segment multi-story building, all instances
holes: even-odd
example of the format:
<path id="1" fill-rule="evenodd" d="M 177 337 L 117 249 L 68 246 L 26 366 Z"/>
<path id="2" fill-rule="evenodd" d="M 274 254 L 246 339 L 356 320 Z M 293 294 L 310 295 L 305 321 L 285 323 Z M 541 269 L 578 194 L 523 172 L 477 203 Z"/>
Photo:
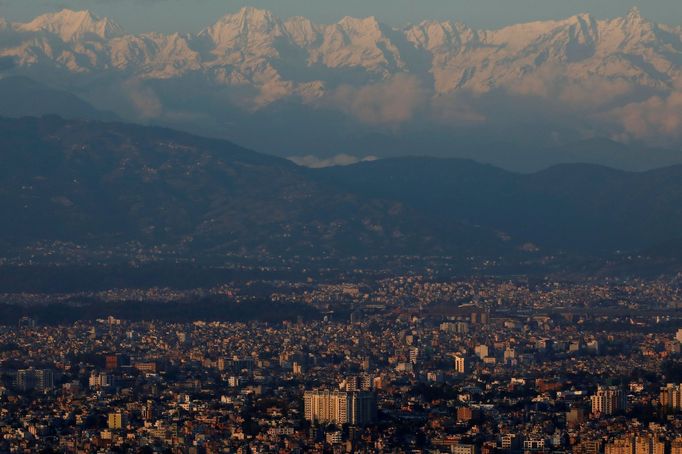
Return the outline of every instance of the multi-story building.
<path id="1" fill-rule="evenodd" d="M 376 420 L 376 398 L 373 392 L 359 391 L 342 391 L 315 390 L 304 392 L 304 403 L 305 417 L 308 421 L 320 423 L 332 423 L 342 425 L 347 423 L 355 425 L 364 425 L 369 424 Z"/>
<path id="2" fill-rule="evenodd" d="M 134 364 L 134 368 L 143 373 L 156 373 L 157 371 L 157 364 L 154 362 L 140 362 Z"/>
<path id="3" fill-rule="evenodd" d="M 350 394 L 349 409 L 349 422 L 354 425 L 365 425 L 370 424 L 376 421 L 377 411 L 376 395 L 372 392 L 360 391 L 362 392 L 354 392 Z"/>
<path id="4" fill-rule="evenodd" d="M 373 389 L 374 385 L 373 377 L 368 374 L 363 374 L 359 375 L 349 376 L 342 385 L 342 388 L 346 391 L 369 391 Z"/>
<path id="5" fill-rule="evenodd" d="M 605 387 L 599 386 L 595 395 L 591 397 L 592 409 L 592 413 L 595 415 L 612 415 L 625 408 L 625 399 L 622 390 L 616 387 Z"/>
<path id="6" fill-rule="evenodd" d="M 574 445 L 572 451 L 577 454 L 599 454 L 601 451 L 601 440 L 585 439 L 587 440 L 581 440 L 578 444 Z"/>
<path id="7" fill-rule="evenodd" d="M 88 380 L 89 388 L 107 388 L 113 386 L 114 379 L 112 374 L 92 372 Z"/>
<path id="8" fill-rule="evenodd" d="M 514 433 L 507 433 L 502 436 L 500 445 L 503 450 L 515 449 L 519 447 L 523 438 Z"/>
<path id="9" fill-rule="evenodd" d="M 665 454 L 665 442 L 652 435 L 642 435 L 635 438 L 635 454 Z"/>
<path id="10" fill-rule="evenodd" d="M 31 368 L 29 369 L 18 370 L 16 378 L 16 385 L 19 390 L 24 391 L 34 390 L 43 391 L 54 389 L 54 379 L 53 372 L 48 369 L 35 369 Z"/>
<path id="11" fill-rule="evenodd" d="M 413 347 L 409 349 L 409 356 L 410 362 L 415 365 L 418 361 L 419 357 L 419 348 L 415 347 Z"/>
<path id="12" fill-rule="evenodd" d="M 671 443 L 670 452 L 670 454 L 682 454 L 682 437 L 674 439 Z"/>
<path id="13" fill-rule="evenodd" d="M 467 366 L 465 357 L 460 355 L 456 355 L 454 358 L 454 368 L 456 372 L 461 373 L 465 373 L 467 370 Z"/>
<path id="14" fill-rule="evenodd" d="M 141 415 L 144 420 L 150 420 L 154 418 L 155 414 L 155 408 L 154 401 L 152 400 L 147 400 L 146 404 L 143 408 L 141 412 Z"/>
<path id="15" fill-rule="evenodd" d="M 457 443 L 459 444 L 455 444 L 450 447 L 451 451 L 452 454 L 477 454 L 477 452 L 476 445 L 471 444 L 467 444 Z"/>
<path id="16" fill-rule="evenodd" d="M 119 430 L 126 426 L 127 422 L 127 418 L 125 414 L 119 411 L 118 412 L 110 413 L 108 415 L 108 428 L 112 430 Z"/>
<path id="17" fill-rule="evenodd" d="M 546 442 L 544 438 L 535 436 L 536 437 L 531 437 L 525 440 L 523 444 L 524 451 L 537 451 L 544 450 Z"/>
<path id="18" fill-rule="evenodd" d="M 660 405 L 669 409 L 676 410 L 676 411 L 682 409 L 682 387 L 678 384 L 668 384 L 660 389 L 659 399 Z"/>
<path id="19" fill-rule="evenodd" d="M 621 438 L 616 439 L 605 445 L 604 450 L 604 454 L 635 454 L 635 448 L 634 437 L 629 435 Z"/>

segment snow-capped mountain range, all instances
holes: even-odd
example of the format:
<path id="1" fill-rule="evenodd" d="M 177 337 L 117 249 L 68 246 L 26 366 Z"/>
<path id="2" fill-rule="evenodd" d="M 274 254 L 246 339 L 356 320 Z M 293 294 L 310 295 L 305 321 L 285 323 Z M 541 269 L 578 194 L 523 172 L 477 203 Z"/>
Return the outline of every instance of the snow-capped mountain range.
<path id="1" fill-rule="evenodd" d="M 625 17 L 600 21 L 586 14 L 558 21 L 537 22 L 511 26 L 498 30 L 475 30 L 461 23 L 428 21 L 401 29 L 388 28 L 373 17 L 361 19 L 347 17 L 333 25 L 319 25 L 303 17 L 281 20 L 268 11 L 247 7 L 234 14 L 222 17 L 213 25 L 196 34 L 126 34 L 121 26 L 106 18 L 99 18 L 87 11 L 63 11 L 40 16 L 27 23 L 0 22 L 5 37 L 0 42 L 0 55 L 17 57 L 21 66 L 47 65 L 77 73 L 119 72 L 125 75 L 153 79 L 173 78 L 196 72 L 204 73 L 212 82 L 230 85 L 247 84 L 272 91 L 272 97 L 289 95 L 298 90 L 322 89 L 344 80 L 344 71 L 354 70 L 355 81 L 367 83 L 403 73 L 431 80 L 435 93 L 447 93 L 460 89 L 469 89 L 478 92 L 513 86 L 541 71 L 552 71 L 574 80 L 598 79 L 623 81 L 657 89 L 670 89 L 682 74 L 682 29 L 648 22 L 635 8 Z"/>
<path id="2" fill-rule="evenodd" d="M 482 121 L 490 115 L 468 105 L 453 113 L 447 106 L 451 98 L 465 93 L 469 99 L 494 93 L 543 99 L 589 114 L 593 120 L 612 127 L 608 135 L 627 134 L 640 139 L 649 134 L 682 134 L 682 115 L 666 116 L 668 124 L 660 125 L 655 112 L 675 112 L 682 102 L 682 28 L 650 22 L 634 8 L 624 17 L 599 21 L 587 13 L 561 20 L 526 23 L 495 30 L 477 30 L 459 22 L 427 21 L 401 28 L 388 27 L 373 17 L 360 19 L 347 17 L 334 24 L 317 24 L 304 17 L 280 19 L 268 11 L 248 7 L 222 18 L 196 34 L 126 33 L 120 25 L 86 11 L 64 11 L 40 16 L 27 23 L 11 23 L 0 18 L 0 57 L 16 59 L 16 71 L 54 84 L 55 80 L 88 85 L 114 81 L 131 84 L 186 79 L 220 89 L 239 88 L 241 105 L 254 112 L 280 101 L 294 101 L 317 108 L 336 108 L 366 123 L 399 124 L 410 121 L 413 112 L 428 104 L 438 117 L 460 121 Z M 396 104 L 395 97 L 407 99 Z"/>

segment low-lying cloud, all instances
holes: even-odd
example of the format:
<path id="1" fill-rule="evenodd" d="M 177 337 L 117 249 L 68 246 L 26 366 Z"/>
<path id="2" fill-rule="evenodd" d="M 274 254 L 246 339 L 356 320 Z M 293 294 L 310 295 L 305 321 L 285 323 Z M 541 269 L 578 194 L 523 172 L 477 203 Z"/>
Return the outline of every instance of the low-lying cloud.
<path id="1" fill-rule="evenodd" d="M 604 119 L 623 129 L 614 133 L 614 139 L 626 142 L 633 140 L 640 140 L 658 144 L 665 144 L 670 141 L 677 141 L 682 139 L 682 91 L 675 91 L 666 96 L 653 96 L 641 102 L 628 104 L 622 107 L 616 108 L 604 115 Z"/>
<path id="2" fill-rule="evenodd" d="M 288 158 L 291 161 L 300 166 L 312 168 L 322 168 L 340 166 L 346 166 L 356 164 L 360 162 L 368 162 L 377 160 L 378 158 L 374 156 L 359 157 L 346 154 L 340 154 L 327 158 L 321 158 L 313 155 L 297 156 L 292 156 Z"/>
<path id="3" fill-rule="evenodd" d="M 428 98 L 428 92 L 422 85 L 417 77 L 405 74 L 399 74 L 385 81 L 360 87 L 355 87 L 348 85 L 343 85 L 337 88 L 323 100 L 323 104 L 328 107 L 336 108 L 354 117 L 365 124 L 395 127 L 410 121 L 418 110 L 423 108 Z"/>

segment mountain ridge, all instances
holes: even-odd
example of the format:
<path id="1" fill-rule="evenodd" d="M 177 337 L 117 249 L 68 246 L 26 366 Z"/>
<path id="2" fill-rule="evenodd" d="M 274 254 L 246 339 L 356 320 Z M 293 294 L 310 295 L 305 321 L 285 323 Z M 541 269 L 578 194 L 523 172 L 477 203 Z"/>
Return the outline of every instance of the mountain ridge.
<path id="1" fill-rule="evenodd" d="M 265 72 L 277 58 L 284 58 L 278 51 L 286 40 L 286 46 L 305 51 L 307 65 L 320 63 L 329 68 L 346 67 L 364 68 L 371 75 L 387 76 L 404 70 L 424 77 L 414 62 L 409 61 L 389 35 L 394 32 L 412 46 L 411 52 L 424 50 L 430 58 L 436 93 L 447 93 L 466 86 L 475 91 L 486 91 L 495 86 L 505 86 L 507 78 L 517 79 L 508 70 L 519 72 L 518 63 L 541 67 L 551 60 L 556 64 L 586 63 L 594 55 L 618 57 L 619 52 L 645 54 L 651 59 L 649 69 L 673 78 L 680 75 L 679 65 L 673 63 L 669 68 L 663 68 L 665 53 L 679 48 L 674 45 L 667 48 L 656 43 L 656 33 L 662 30 L 658 25 L 644 19 L 637 10 L 631 10 L 626 17 L 607 20 L 597 20 L 586 13 L 562 20 L 533 22 L 508 26 L 495 30 L 475 30 L 463 24 L 449 21 L 424 21 L 419 24 L 402 28 L 387 27 L 375 18 L 344 18 L 334 24 L 316 24 L 308 19 L 298 17 L 282 20 L 269 11 L 245 6 L 235 14 L 227 14 L 196 34 L 172 34 L 188 51 L 187 55 L 175 55 L 184 72 L 195 70 L 189 50 L 209 44 L 211 59 L 201 61 L 205 70 L 216 65 L 224 67 L 238 65 L 232 71 L 243 75 L 258 87 L 258 79 L 248 78 L 249 59 L 267 58 L 259 63 Z M 41 16 L 26 24 L 13 24 L 13 28 L 26 32 L 45 32 L 61 38 L 67 46 L 72 41 L 100 41 L 106 45 L 99 50 L 99 60 L 103 66 L 111 60 L 112 40 L 130 45 L 137 39 L 151 39 L 159 47 L 172 36 L 156 33 L 126 34 L 121 27 L 106 18 L 100 19 L 88 11 L 64 11 Z M 163 63 L 150 53 L 134 72 L 140 76 L 153 78 L 161 76 L 152 68 Z M 665 81 L 646 78 L 647 67 L 640 65 L 630 67 L 639 71 L 638 82 L 654 88 Z M 3 54 L 21 56 L 22 51 L 41 52 L 39 46 L 2 49 Z M 84 64 L 79 71 L 97 71 L 103 68 L 97 64 Z M 670 38 L 682 42 L 682 35 L 675 36 L 673 27 L 664 27 Z M 244 61 L 224 52 L 231 49 L 243 54 Z M 492 59 L 486 70 L 480 63 L 481 58 Z M 599 70 L 599 61 L 590 63 L 592 69 Z M 79 54 L 78 49 L 68 49 L 68 53 Z M 475 73 L 473 77 L 464 75 L 466 71 Z M 650 49 L 644 49 L 642 43 L 649 44 Z"/>
<path id="2" fill-rule="evenodd" d="M 138 243 L 202 257 L 206 254 L 224 254 L 335 257 L 392 255 L 523 258 L 529 254 L 607 255 L 617 251 L 655 250 L 656 245 L 677 240 L 682 223 L 682 165 L 646 172 L 626 172 L 593 165 L 565 165 L 530 174 L 516 173 L 465 159 L 396 158 L 323 169 L 302 168 L 287 160 L 247 150 L 230 143 L 166 129 L 116 123 L 49 118 L 0 119 L 0 212 L 7 215 L 0 229 L 0 244 L 27 245 L 52 241 L 115 247 Z"/>
<path id="3" fill-rule="evenodd" d="M 420 215 L 391 201 L 354 196 L 308 177 L 305 170 L 286 160 L 253 152 L 224 141 L 203 138 L 166 129 L 114 123 L 63 120 L 57 117 L 0 119 L 0 213 L 14 213 L 0 229 L 0 243 L 20 245 L 41 241 L 73 241 L 85 244 L 113 245 L 136 241 L 149 245 L 171 244 L 180 251 L 212 252 L 323 255 L 353 254 L 363 250 L 405 253 L 478 250 L 491 250 L 498 242 L 492 232 L 453 221 L 438 227 L 421 221 Z M 460 238 L 446 238 L 444 230 L 460 233 Z"/>

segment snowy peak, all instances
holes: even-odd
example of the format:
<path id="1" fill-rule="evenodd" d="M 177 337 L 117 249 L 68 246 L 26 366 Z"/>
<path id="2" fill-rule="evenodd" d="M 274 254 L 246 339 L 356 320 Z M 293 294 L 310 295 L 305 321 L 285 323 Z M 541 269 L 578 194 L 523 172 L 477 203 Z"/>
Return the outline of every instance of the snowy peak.
<path id="1" fill-rule="evenodd" d="M 381 34 L 381 27 L 379 21 L 373 16 L 365 18 L 358 18 L 347 16 L 338 21 L 338 25 L 347 32 L 359 35 L 377 34 Z"/>
<path id="2" fill-rule="evenodd" d="M 462 89 L 482 94 L 498 88 L 544 94 L 553 83 L 552 78 L 588 86 L 620 80 L 649 89 L 665 90 L 682 85 L 682 31 L 678 28 L 660 26 L 644 19 L 636 8 L 625 16 L 609 20 L 597 20 L 589 14 L 580 14 L 566 19 L 542 21 L 513 25 L 496 30 L 475 30 L 459 22 L 427 21 L 401 29 L 388 27 L 374 17 L 360 18 L 346 17 L 333 24 L 317 24 L 305 17 L 294 17 L 283 21 L 269 11 L 246 6 L 233 14 L 226 15 L 198 34 L 181 35 L 152 33 L 126 36 L 121 28 L 107 19 L 101 19 L 86 11 L 63 11 L 38 17 L 28 24 L 5 24 L 9 29 L 24 31 L 14 39 L 0 43 L 0 54 L 16 56 L 23 67 L 44 63 L 76 73 L 99 73 L 119 71 L 121 75 L 153 79 L 168 79 L 193 73 L 202 74 L 210 84 L 250 86 L 266 100 L 312 94 L 323 97 L 323 91 L 345 84 L 360 86 L 389 80 L 395 75 L 408 73 L 439 95 Z M 55 39 L 64 40 L 66 46 L 53 46 Z M 81 45 L 95 39 L 97 46 Z"/>
<path id="3" fill-rule="evenodd" d="M 254 45 L 262 45 L 271 42 L 276 38 L 285 35 L 284 28 L 279 18 L 275 17 L 270 11 L 249 7 L 245 7 L 234 14 L 224 16 L 213 25 L 201 32 L 199 36 L 208 36 L 218 48 L 244 48 Z"/>
<path id="4" fill-rule="evenodd" d="M 626 20 L 631 23 L 641 22 L 644 20 L 638 7 L 634 6 L 629 10 L 627 15 L 626 16 Z"/>
<path id="5" fill-rule="evenodd" d="M 81 11 L 75 11 L 66 9 L 56 13 L 51 13 L 40 16 L 28 23 L 19 25 L 19 30 L 33 32 L 44 31 L 58 35 L 65 42 L 82 40 L 86 40 L 94 36 L 103 39 L 110 39 L 124 34 L 123 29 L 117 24 L 107 18 L 100 19 L 87 10 Z"/>
<path id="6" fill-rule="evenodd" d="M 329 68 L 354 67 L 361 67 L 373 74 L 386 76 L 387 72 L 405 68 L 405 64 L 402 59 L 400 51 L 389 38 L 389 33 L 396 32 L 385 27 L 374 17 L 360 19 L 351 17 L 345 17 L 336 24 L 324 27 L 323 37 L 321 45 L 311 51 L 311 60 L 323 62 Z"/>
<path id="7" fill-rule="evenodd" d="M 284 23 L 284 27 L 293 42 L 300 47 L 309 47 L 315 45 L 319 39 L 320 31 L 320 27 L 312 22 L 310 19 L 303 17 L 294 17 L 289 19 Z"/>
<path id="8" fill-rule="evenodd" d="M 424 21 L 417 25 L 412 27 L 406 31 L 406 37 L 415 46 L 432 52 L 437 51 L 446 51 L 449 53 L 457 53 L 463 45 L 470 43 L 478 38 L 476 31 L 460 22 L 454 23 L 447 21 L 440 22 L 436 21 Z"/>
<path id="9" fill-rule="evenodd" d="M 609 36 L 612 41 L 612 45 L 617 45 L 619 49 L 628 52 L 636 52 L 643 45 L 655 44 L 658 39 L 657 34 L 657 26 L 653 23 L 642 16 L 638 8 L 632 8 L 627 15 L 621 18 L 617 18 L 603 23 L 604 34 Z"/>
<path id="10" fill-rule="evenodd" d="M 652 23 L 642 16 L 638 8 L 634 7 L 628 13 L 621 21 L 622 29 L 628 34 L 634 36 L 645 34 L 653 29 L 653 23 Z"/>
<path id="11" fill-rule="evenodd" d="M 583 60 L 592 56 L 596 48 L 600 33 L 597 21 L 590 14 L 581 14 L 572 17 L 563 22 L 557 27 L 547 36 L 551 36 L 551 45 L 544 44 L 552 50 L 550 54 L 562 61 L 569 62 L 574 62 Z M 542 44 L 546 37 L 544 36 L 539 39 L 538 43 Z"/>

